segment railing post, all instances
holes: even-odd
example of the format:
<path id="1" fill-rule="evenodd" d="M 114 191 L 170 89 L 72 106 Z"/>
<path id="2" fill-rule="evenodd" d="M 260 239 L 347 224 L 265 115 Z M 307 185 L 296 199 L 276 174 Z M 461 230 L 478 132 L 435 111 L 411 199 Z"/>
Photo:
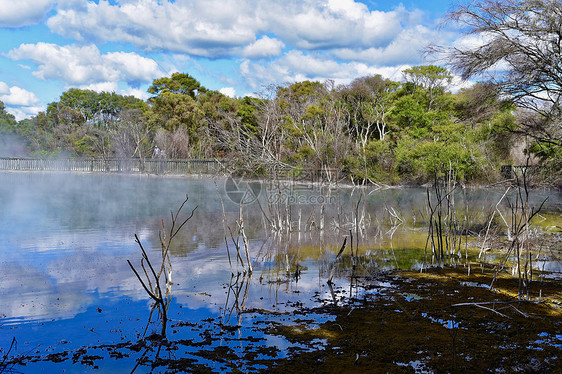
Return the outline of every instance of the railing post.
<path id="1" fill-rule="evenodd" d="M 513 177 L 513 166 L 511 165 L 502 165 L 501 168 L 501 175 L 506 179 L 512 179 Z"/>

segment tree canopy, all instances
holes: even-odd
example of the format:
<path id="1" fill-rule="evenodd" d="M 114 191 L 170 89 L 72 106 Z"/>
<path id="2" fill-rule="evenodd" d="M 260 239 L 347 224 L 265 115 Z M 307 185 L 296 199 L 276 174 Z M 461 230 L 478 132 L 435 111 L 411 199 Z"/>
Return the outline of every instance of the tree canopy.
<path id="1" fill-rule="evenodd" d="M 115 157 L 152 157 L 156 148 L 168 158 L 227 158 L 241 172 L 256 175 L 275 175 L 282 171 L 297 175 L 317 170 L 338 170 L 351 181 L 388 183 L 405 182 L 425 182 L 452 168 L 460 179 L 493 181 L 499 179 L 499 165 L 512 162 L 513 137 L 510 132 L 517 124 L 511 101 L 506 101 L 501 91 L 490 83 L 481 83 L 454 94 L 448 91 L 452 75 L 446 68 L 431 65 L 412 67 L 404 71 L 404 81 L 400 82 L 385 79 L 379 75 L 360 77 L 345 85 L 336 85 L 332 82 L 305 81 L 274 87 L 261 97 L 230 98 L 216 91 L 206 89 L 196 79 L 185 73 L 176 73 L 166 77 L 155 79 L 149 91 L 153 96 L 146 102 L 119 94 L 76 89 L 66 91 L 42 113 L 30 119 L 2 126 L 14 131 L 25 140 L 29 151 L 42 155 L 66 152 L 80 156 Z"/>
<path id="2" fill-rule="evenodd" d="M 558 0 L 478 0 L 457 6 L 448 15 L 448 21 L 460 25 L 466 36 L 477 36 L 482 43 L 469 47 L 431 47 L 428 51 L 443 54 L 448 65 L 465 79 L 478 77 L 488 80 L 495 89 L 519 107 L 533 111 L 539 117 L 523 116 L 521 129 L 525 134 L 535 137 L 538 141 L 560 147 L 562 143 L 562 101 L 562 3 Z"/>

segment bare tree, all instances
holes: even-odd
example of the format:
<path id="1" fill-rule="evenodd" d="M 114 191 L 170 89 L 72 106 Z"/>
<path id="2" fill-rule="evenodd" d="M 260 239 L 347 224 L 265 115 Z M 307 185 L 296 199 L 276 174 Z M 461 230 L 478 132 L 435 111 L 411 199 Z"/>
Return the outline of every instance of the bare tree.
<path id="1" fill-rule="evenodd" d="M 287 137 L 287 132 L 283 125 L 283 119 L 282 110 L 279 101 L 274 99 L 277 89 L 276 87 L 270 86 L 265 93 L 261 95 L 259 109 L 260 116 L 259 120 L 258 137 L 261 143 L 262 149 L 267 150 L 277 161 L 282 159 L 283 146 Z"/>
<path id="2" fill-rule="evenodd" d="M 387 79 L 384 79 L 379 75 L 358 78 L 353 81 L 346 87 L 340 90 L 340 94 L 350 107 L 350 129 L 356 136 L 357 141 L 361 142 L 362 149 L 364 149 L 368 140 L 372 137 L 374 132 L 378 133 L 379 140 L 383 140 L 388 133 L 387 124 L 387 117 L 392 108 L 392 93 L 398 88 L 398 84 Z"/>
<path id="3" fill-rule="evenodd" d="M 130 110 L 122 113 L 120 118 L 112 132 L 113 140 L 117 154 L 122 157 L 129 158 L 138 157 L 142 159 L 150 153 L 150 144 L 149 140 L 153 130 L 150 124 L 140 110 Z"/>
<path id="4" fill-rule="evenodd" d="M 216 135 L 216 141 L 223 149 L 228 149 L 230 153 L 236 155 L 236 159 L 241 160 L 243 165 L 232 164 L 231 166 L 237 169 L 243 168 L 254 173 L 261 169 L 268 175 L 273 176 L 285 170 L 291 169 L 291 166 L 281 161 L 280 149 L 282 145 L 281 138 L 282 131 L 276 123 L 276 119 L 270 119 L 270 122 L 260 122 L 257 135 L 244 126 L 240 118 L 233 115 L 225 115 L 228 124 L 227 128 L 210 121 L 209 125 L 213 130 Z"/>
<path id="5" fill-rule="evenodd" d="M 428 48 L 428 52 L 441 54 L 453 71 L 458 73 L 465 79 L 472 77 L 485 77 L 497 87 L 501 93 L 507 96 L 517 105 L 538 113 L 542 121 L 522 124 L 520 131 L 532 136 L 538 141 L 558 147 L 562 144 L 562 122 L 560 114 L 562 89 L 562 3 L 558 0 L 479 0 L 459 5 L 448 14 L 447 22 L 458 23 L 467 36 L 479 36 L 483 42 L 473 47 L 448 47 L 432 46 Z"/>
<path id="6" fill-rule="evenodd" d="M 162 151 L 165 157 L 174 159 L 189 158 L 192 156 L 192 152 L 189 133 L 185 126 L 179 126 L 173 131 L 168 131 L 164 129 L 157 129 L 154 140 L 155 145 Z"/>

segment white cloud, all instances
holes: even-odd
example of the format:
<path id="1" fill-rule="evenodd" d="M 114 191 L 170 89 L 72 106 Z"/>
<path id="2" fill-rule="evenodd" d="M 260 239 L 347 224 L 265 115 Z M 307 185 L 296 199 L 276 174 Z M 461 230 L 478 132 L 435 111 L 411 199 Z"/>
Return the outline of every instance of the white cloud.
<path id="1" fill-rule="evenodd" d="M 351 61 L 360 61 L 379 66 L 387 66 L 406 63 L 415 64 L 420 63 L 422 50 L 428 45 L 428 40 L 438 40 L 440 37 L 438 33 L 423 26 L 419 25 L 410 29 L 402 30 L 391 43 L 383 47 L 375 48 L 376 47 L 362 49 L 358 48 L 357 49 L 349 48 L 334 49 L 332 52 L 334 56 L 340 59 Z"/>
<path id="2" fill-rule="evenodd" d="M 108 62 L 116 68 L 121 70 L 124 80 L 128 82 L 134 82 L 147 81 L 159 77 L 162 73 L 159 69 L 156 61 L 141 56 L 135 53 L 115 52 L 110 53 L 101 57 L 107 62 Z M 126 71 L 123 72 L 122 68 L 126 67 Z"/>
<path id="3" fill-rule="evenodd" d="M 352 0 L 328 0 L 328 8 L 335 12 L 339 12 L 349 18 L 359 20 L 363 17 L 364 14 L 368 12 L 367 8 L 364 4 L 356 2 Z"/>
<path id="4" fill-rule="evenodd" d="M 488 34 L 470 34 L 468 35 L 464 35 L 456 39 L 453 44 L 454 47 L 462 50 L 471 49 L 475 49 L 484 45 L 489 42 L 490 42 L 491 38 Z"/>
<path id="5" fill-rule="evenodd" d="M 123 90 L 123 89 L 117 91 L 117 94 L 118 93 L 125 96 L 133 96 L 139 99 L 143 100 L 147 100 L 151 95 L 149 95 L 147 91 L 145 89 L 135 88 L 128 87 L 128 88 Z"/>
<path id="6" fill-rule="evenodd" d="M 118 86 L 117 82 L 97 82 L 90 84 L 86 85 L 82 85 L 79 87 L 80 89 L 96 91 L 97 92 L 115 92 L 118 90 Z"/>
<path id="7" fill-rule="evenodd" d="M 7 112 L 14 115 L 16 120 L 18 121 L 36 114 L 40 111 L 44 109 L 38 97 L 33 93 L 20 87 L 14 86 L 10 87 L 4 82 L 0 82 L 0 100 L 5 104 Z"/>
<path id="8" fill-rule="evenodd" d="M 47 12 L 51 9 L 55 2 L 52 0 L 0 0 L 0 27 L 19 27 L 38 23 L 46 16 Z"/>
<path id="9" fill-rule="evenodd" d="M 40 105 L 42 106 L 19 107 L 6 107 L 7 111 L 12 114 L 13 114 L 16 120 L 18 121 L 37 115 L 40 111 L 44 111 L 45 110 L 45 106 Z"/>
<path id="10" fill-rule="evenodd" d="M 236 90 L 232 87 L 226 87 L 222 88 L 218 91 L 224 95 L 228 96 L 232 98 L 235 98 L 236 96 Z"/>
<path id="11" fill-rule="evenodd" d="M 285 47 L 284 43 L 277 39 L 265 36 L 253 43 L 245 47 L 242 54 L 245 57 L 254 59 L 259 58 L 264 58 L 278 56 L 282 53 L 282 49 Z"/>
<path id="12" fill-rule="evenodd" d="M 113 5 L 104 0 L 100 0 L 98 4 L 89 1 L 86 6 L 70 6 L 66 9 L 59 9 L 57 14 L 49 19 L 47 23 L 51 30 L 64 36 L 74 38 L 78 40 L 131 42 L 138 47 L 148 50 L 163 50 L 186 53 L 200 56 L 215 57 L 229 55 L 232 48 L 239 48 L 255 41 L 254 20 L 245 15 L 251 13 L 243 4 L 235 0 L 222 1 L 218 0 L 208 0 L 196 2 L 181 0 L 174 2 L 150 0 L 127 1 L 120 5 Z"/>
<path id="13" fill-rule="evenodd" d="M 32 106 L 36 105 L 40 103 L 40 101 L 35 94 L 31 92 L 16 86 L 9 87 L 6 83 L 0 81 L 0 101 L 4 102 L 7 106 Z"/>
<path id="14" fill-rule="evenodd" d="M 409 28 L 420 19 L 420 11 L 408 11 L 402 6 L 387 12 L 369 10 L 365 4 L 352 0 L 289 0 L 280 2 L 251 0 L 177 0 L 173 2 L 154 0 L 130 0 L 115 4 L 101 0 L 97 3 L 71 2 L 60 4 L 56 14 L 48 20 L 47 24 L 52 31 L 64 36 L 84 41 L 106 41 L 129 42 L 142 49 L 173 52 L 213 58 L 243 55 L 248 58 L 269 57 L 279 55 L 284 46 L 303 49 L 352 48 L 383 48 L 392 42 L 402 29 Z M 258 35 L 270 34 L 259 39 Z"/>
<path id="15" fill-rule="evenodd" d="M 144 82 L 149 82 L 153 79 L 163 75 L 155 61 L 138 55 L 134 53 L 116 52 L 101 54 L 99 50 L 95 45 L 81 46 L 61 46 L 54 44 L 39 43 L 35 44 L 23 44 L 9 52 L 7 56 L 15 60 L 30 59 L 39 67 L 32 74 L 42 80 L 58 79 L 69 85 L 87 85 L 105 82 L 115 82 L 122 81 L 134 86 L 137 86 Z"/>
<path id="16" fill-rule="evenodd" d="M 290 44 L 302 49 L 322 49 L 348 46 L 360 48 L 384 46 L 391 42 L 403 27 L 402 23 L 408 21 L 408 13 L 399 9 L 387 12 L 371 11 L 363 4 L 351 1 L 339 2 L 332 1 L 327 5 L 320 2 L 307 1 L 293 7 L 288 7 L 285 2 L 279 2 L 269 8 L 270 17 L 268 21 L 274 31 L 285 43 Z"/>
<path id="17" fill-rule="evenodd" d="M 264 64 L 253 63 L 248 60 L 243 61 L 240 66 L 240 73 L 247 83 L 253 89 L 260 89 L 270 84 L 275 84 L 290 83 L 307 80 L 322 81 L 329 79 L 334 80 L 336 84 L 345 84 L 358 77 L 370 75 L 379 74 L 387 78 L 398 80 L 401 76 L 401 71 L 410 65 L 402 65 L 394 67 L 379 67 L 361 62 L 342 62 L 332 59 L 327 58 L 320 54 L 305 54 L 300 51 L 290 51 L 277 60 Z"/>
<path id="18" fill-rule="evenodd" d="M 199 57 L 216 59 L 238 57 L 244 58 L 240 70 L 248 86 L 254 89 L 265 84 L 307 79 L 326 79 L 345 80 L 380 71 L 386 66 L 422 64 L 420 52 L 427 44 L 443 40 L 443 35 L 431 30 L 423 12 L 419 10 L 408 10 L 402 4 L 389 11 L 370 10 L 368 6 L 356 0 L 287 0 L 280 2 L 253 0 L 141 0 L 85 2 L 67 0 L 59 2 L 57 13 L 46 22 L 49 28 L 60 35 L 85 42 L 109 42 L 130 43 L 146 51 L 160 51 L 186 57 L 189 61 L 184 64 L 177 57 L 172 58 L 174 67 L 186 66 L 201 72 L 206 70 L 197 66 Z M 77 68 L 65 73 L 65 81 L 86 84 L 125 79 L 120 76 L 123 64 L 127 66 L 127 79 L 141 81 L 157 68 L 147 64 L 144 58 L 135 54 L 116 53 L 98 56 L 99 51 L 80 50 L 69 55 L 86 56 L 91 65 L 84 62 L 75 63 Z M 35 75 L 46 78 L 60 76 L 59 69 L 51 71 L 48 63 L 42 63 Z M 223 86 L 235 85 L 222 81 Z M 82 65 L 89 68 L 85 71 L 81 70 Z M 259 59 L 269 59 L 258 63 Z"/>
<path id="19" fill-rule="evenodd" d="M 150 96 L 146 90 L 142 88 L 136 88 L 128 86 L 125 88 L 120 88 L 118 82 L 99 82 L 91 84 L 78 86 L 80 87 L 77 88 L 99 92 L 114 92 L 121 95 L 126 96 L 133 96 L 139 99 L 143 100 L 147 100 Z"/>
<path id="20" fill-rule="evenodd" d="M 452 91 L 450 92 L 456 93 L 462 89 L 469 88 L 473 86 L 475 82 L 464 80 L 459 76 L 457 75 L 453 75 L 453 78 L 449 87 L 447 88 Z"/>

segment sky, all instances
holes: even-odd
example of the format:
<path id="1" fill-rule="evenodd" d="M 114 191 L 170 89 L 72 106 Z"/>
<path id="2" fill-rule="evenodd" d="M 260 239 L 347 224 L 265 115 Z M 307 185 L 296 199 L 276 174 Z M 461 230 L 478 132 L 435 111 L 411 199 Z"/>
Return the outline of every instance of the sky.
<path id="1" fill-rule="evenodd" d="M 253 96 L 265 91 L 267 86 L 288 84 L 305 80 L 332 80 L 337 84 L 346 84 L 358 77 L 377 74 L 396 80 L 401 80 L 403 68 L 429 63 L 420 52 L 429 44 L 450 45 L 461 36 L 453 27 L 438 27 L 453 2 L 445 0 L 430 1 L 424 0 L 187 0 L 0 0 L 0 98 L 7 110 L 19 120 L 35 115 L 70 88 L 90 89 L 149 99 L 147 89 L 154 79 L 170 75 L 175 72 L 188 73 L 208 88 L 233 97 Z"/>

